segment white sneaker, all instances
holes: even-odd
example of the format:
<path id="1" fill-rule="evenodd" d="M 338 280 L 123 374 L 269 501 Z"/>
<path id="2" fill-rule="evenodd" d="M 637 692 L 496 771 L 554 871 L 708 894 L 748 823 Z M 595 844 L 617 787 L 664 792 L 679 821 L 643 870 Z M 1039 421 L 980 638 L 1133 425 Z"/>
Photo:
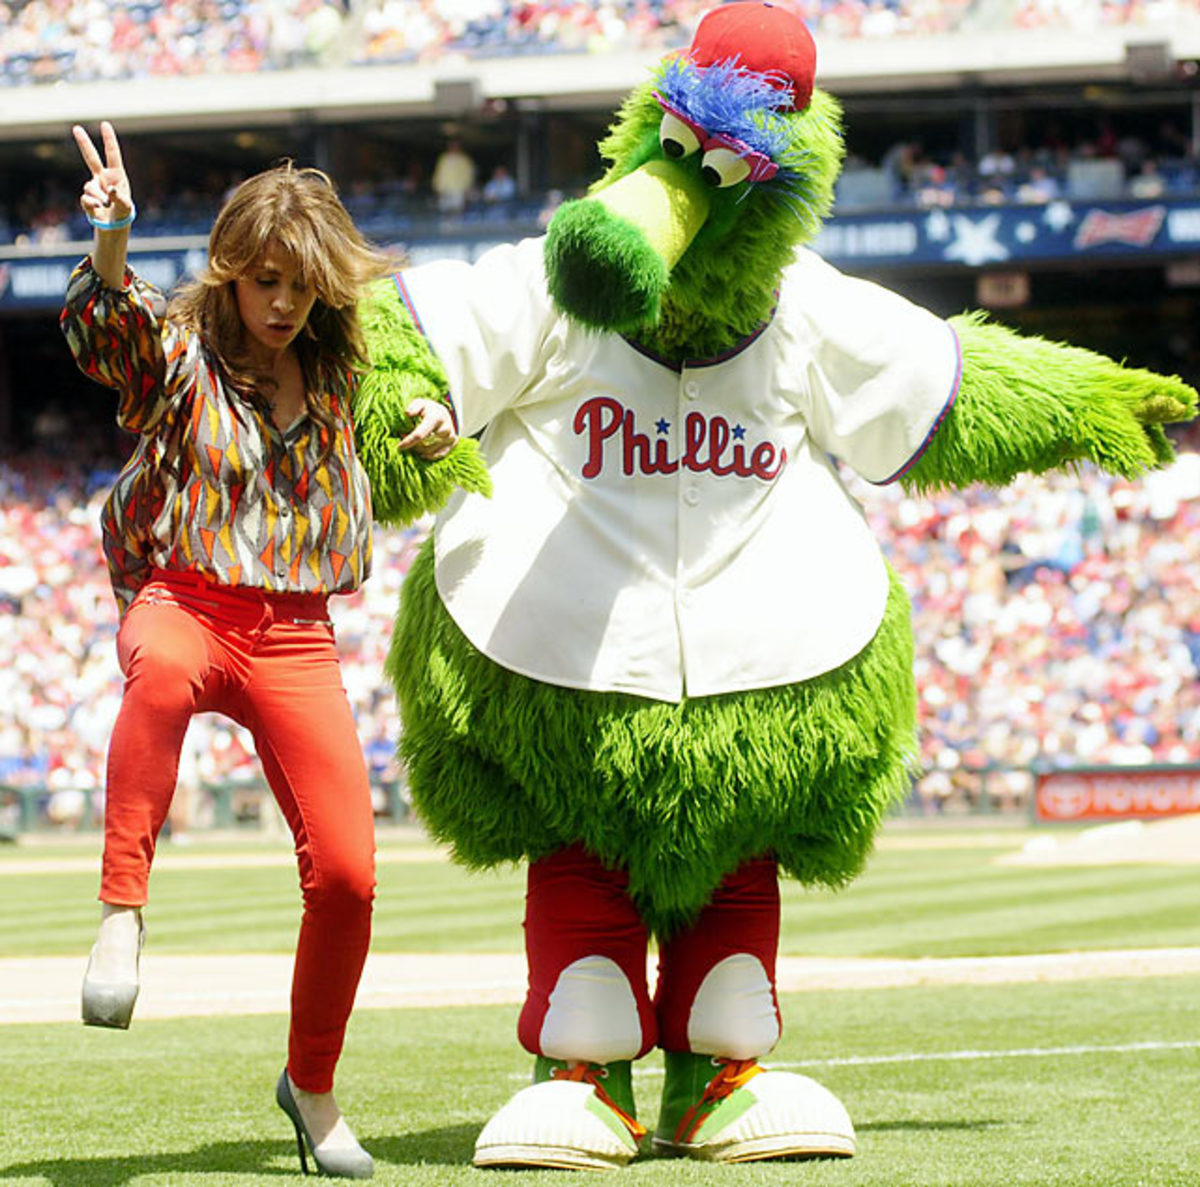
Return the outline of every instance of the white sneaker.
<path id="1" fill-rule="evenodd" d="M 585 1081 L 558 1079 L 533 1084 L 517 1093 L 488 1122 L 480 1134 L 475 1147 L 474 1164 L 480 1167 L 524 1166 L 569 1169 L 615 1170 L 627 1164 L 638 1153 L 638 1140 L 621 1115 L 598 1096 L 592 1084 Z"/>
<path id="2" fill-rule="evenodd" d="M 661 1153 L 717 1162 L 735 1162 L 789 1158 L 848 1157 L 855 1155 L 855 1134 L 848 1112 L 832 1092 L 804 1075 L 764 1070 L 753 1064 L 738 1066 L 736 1075 L 719 1072 L 710 1081 L 702 1097 L 677 1120 L 673 1129 L 660 1126 L 652 1145 Z"/>

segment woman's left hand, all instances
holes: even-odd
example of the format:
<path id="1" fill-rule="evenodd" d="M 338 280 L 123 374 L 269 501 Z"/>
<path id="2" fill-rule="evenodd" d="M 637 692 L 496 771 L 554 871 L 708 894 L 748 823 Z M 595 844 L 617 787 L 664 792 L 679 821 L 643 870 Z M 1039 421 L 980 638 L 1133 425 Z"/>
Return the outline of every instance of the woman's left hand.
<path id="1" fill-rule="evenodd" d="M 419 398 L 412 401 L 405 409 L 406 414 L 417 418 L 417 423 L 411 431 L 398 441 L 399 449 L 412 449 L 422 458 L 429 461 L 437 460 L 447 455 L 457 442 L 458 437 L 450 410 L 438 401 L 425 398 Z"/>

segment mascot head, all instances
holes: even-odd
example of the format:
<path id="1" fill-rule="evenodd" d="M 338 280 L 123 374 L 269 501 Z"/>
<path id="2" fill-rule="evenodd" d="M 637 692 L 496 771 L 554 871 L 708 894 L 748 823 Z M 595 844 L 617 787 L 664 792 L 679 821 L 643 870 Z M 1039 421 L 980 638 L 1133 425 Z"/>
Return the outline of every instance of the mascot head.
<path id="1" fill-rule="evenodd" d="M 780 274 L 798 245 L 812 239 L 829 211 L 843 156 L 840 110 L 835 100 L 815 86 L 816 48 L 800 16 L 784 3 L 738 0 L 706 13 L 687 49 L 661 60 L 649 81 L 629 96 L 599 149 L 610 166 L 585 199 L 565 204 L 551 221 L 545 254 L 551 292 L 565 314 L 593 328 L 624 333 L 671 358 L 705 357 L 727 348 L 754 331 L 769 313 Z"/>

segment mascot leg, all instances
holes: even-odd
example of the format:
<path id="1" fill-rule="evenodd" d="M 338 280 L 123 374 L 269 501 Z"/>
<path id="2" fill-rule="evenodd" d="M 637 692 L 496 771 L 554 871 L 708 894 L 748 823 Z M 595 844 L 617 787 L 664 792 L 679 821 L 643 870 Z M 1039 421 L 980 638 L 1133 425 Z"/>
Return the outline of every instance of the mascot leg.
<path id="1" fill-rule="evenodd" d="M 537 1057 L 533 1084 L 519 1092 L 489 1121 L 477 1140 L 474 1161 L 480 1167 L 525 1166 L 613 1170 L 633 1159 L 645 1130 L 636 1120 L 631 1077 L 631 1063 L 655 1045 L 655 1015 L 646 984 L 647 929 L 628 895 L 625 872 L 608 869 L 577 845 L 530 863 L 525 924 L 530 987 L 517 1029 L 522 1046 Z"/>
<path id="2" fill-rule="evenodd" d="M 778 876 L 775 860 L 748 861 L 724 881 L 693 925 L 662 943 L 656 1000 L 661 1044 L 665 1055 L 665 1081 L 654 1147 L 662 1152 L 713 1161 L 736 1162 L 789 1157 L 848 1156 L 855 1152 L 855 1132 L 845 1109 L 830 1092 L 806 1076 L 762 1069 L 756 1060 L 774 1047 L 781 1032 L 775 985 L 775 967 L 779 928 Z"/>

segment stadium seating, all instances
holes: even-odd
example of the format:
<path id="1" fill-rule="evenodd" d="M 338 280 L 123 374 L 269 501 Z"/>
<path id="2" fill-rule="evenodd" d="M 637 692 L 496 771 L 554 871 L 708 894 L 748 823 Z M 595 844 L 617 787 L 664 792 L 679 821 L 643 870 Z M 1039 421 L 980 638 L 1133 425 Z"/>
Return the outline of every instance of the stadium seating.
<path id="1" fill-rule="evenodd" d="M 913 807 L 932 812 L 992 803 L 1024 808 L 1036 764 L 1200 762 L 1200 599 L 1194 576 L 1200 563 L 1200 442 L 1185 434 L 1183 462 L 1168 474 L 1130 485 L 1095 474 L 1021 480 L 1009 490 L 908 499 L 898 488 L 854 487 L 914 601 L 924 776 L 914 790 Z M 29 93 L 62 82 L 130 81 L 171 74 L 277 72 L 331 62 L 379 77 L 388 68 L 517 57 L 526 71 L 570 53 L 660 52 L 684 43 L 709 0 L 427 0 L 280 0 L 268 6 L 241 0 L 220 0 L 218 20 L 199 21 L 196 0 L 112 0 L 102 21 L 72 22 L 65 6 L 36 0 L 0 0 L 0 85 Z M 0 451 L 0 618 L 14 661 L 0 667 L 0 790 L 0 824 L 46 818 L 55 791 L 100 796 L 105 748 L 121 690 L 113 646 L 116 621 L 96 538 L 97 509 L 114 460 L 82 452 L 94 444 L 79 434 L 39 443 L 40 452 Z M 1036 163 L 1046 166 L 1066 199 L 1109 201 L 1129 197 L 1136 164 L 1079 129 L 1055 156 L 1038 144 L 1014 145 L 1008 173 L 913 143 L 903 155 L 886 146 L 848 168 L 838 187 L 838 213 L 893 208 L 924 220 L 924 203 L 1017 203 Z M 1162 0 L 1151 11 L 1128 0 L 975 5 L 956 0 L 804 0 L 818 38 L 857 43 L 948 37 L 988 19 L 1005 35 L 1121 28 L 1152 36 L 1154 19 L 1195 18 L 1194 4 Z M 395 708 L 381 670 L 398 589 L 423 533 L 380 532 L 374 576 L 362 592 L 334 604 L 346 680 L 376 784 L 396 803 Z M 411 190 L 374 160 L 371 175 L 344 195 L 358 223 L 373 237 L 435 246 L 450 230 L 486 240 L 537 229 L 564 191 L 533 186 L 503 208 L 472 200 L 460 217 L 438 214 L 426 188 Z M 192 762 L 198 784 L 212 786 L 219 816 L 259 774 L 245 737 L 225 722 L 205 718 L 196 724 Z M 0 211 L 0 248 L 44 244 L 58 252 L 91 234 L 62 186 Z M 228 175 L 203 190 L 140 203 L 139 237 L 205 236 Z M 1166 196 L 1191 195 L 1198 184 L 1188 136 L 1153 139 L 1140 148 L 1154 159 Z M 1165 366 L 1195 371 L 1200 352 L 1194 341 L 1178 347 Z"/>
<path id="2" fill-rule="evenodd" d="M 1025 809 L 1033 768 L 1088 763 L 1175 763 L 1200 761 L 1200 596 L 1193 576 L 1200 566 L 1200 454 L 1189 451 L 1173 470 L 1140 483 L 1124 483 L 1085 469 L 1079 477 L 1024 478 L 1005 491 L 953 493 L 918 499 L 849 479 L 913 598 L 924 766 L 929 774 L 914 789 L 913 805 L 924 812 L 978 806 L 987 796 L 995 807 Z M 102 786 L 105 747 L 122 688 L 113 643 L 117 617 L 99 552 L 96 507 L 111 473 L 61 459 L 29 458 L 0 465 L 0 624 L 18 661 L 0 673 L 0 782 L 17 791 L 23 819 L 57 789 L 82 790 L 94 797 Z M 375 575 L 361 592 L 333 601 L 346 682 L 376 785 L 390 805 L 400 784 L 393 757 L 396 725 L 391 689 L 381 677 L 398 590 L 424 532 L 379 530 Z M 246 736 L 221 718 L 205 717 L 194 726 L 192 768 L 198 781 L 221 790 L 210 801 L 226 819 L 233 788 L 254 785 L 260 776 Z"/>

